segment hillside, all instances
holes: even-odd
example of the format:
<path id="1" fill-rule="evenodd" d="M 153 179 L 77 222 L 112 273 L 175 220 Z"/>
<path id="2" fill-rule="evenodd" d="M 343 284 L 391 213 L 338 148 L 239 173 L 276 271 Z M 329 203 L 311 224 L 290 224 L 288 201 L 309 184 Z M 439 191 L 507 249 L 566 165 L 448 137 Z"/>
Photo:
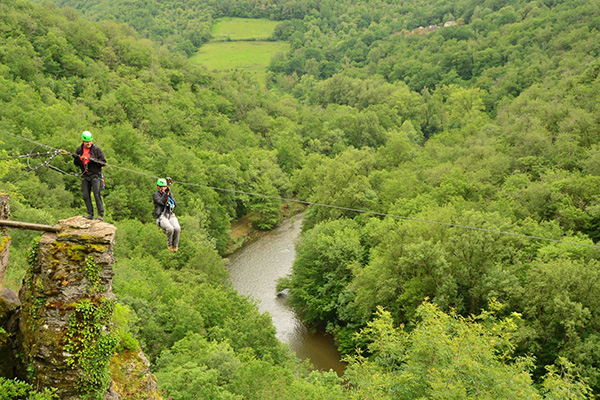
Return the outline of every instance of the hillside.
<path id="1" fill-rule="evenodd" d="M 292 18 L 302 18 L 309 9 L 314 9 L 315 5 L 295 0 L 280 2 L 263 2 L 255 0 L 233 1 L 209 0 L 195 0 L 182 2 L 178 0 L 157 1 L 153 0 L 136 0 L 126 3 L 101 0 L 92 2 L 73 0 L 60 0 L 55 3 L 61 6 L 68 6 L 73 7 L 80 11 L 90 19 L 97 21 L 109 20 L 128 23 L 132 26 L 142 35 L 166 46 L 171 50 L 190 56 L 212 37 L 211 33 L 213 22 L 217 19 L 225 17 L 254 18 L 263 18 L 276 21 Z"/>
<path id="2" fill-rule="evenodd" d="M 280 207 L 278 202 L 186 185 L 172 186 L 180 205 L 178 213 L 184 232 L 177 255 L 165 251 L 164 234 L 153 221 L 151 197 L 158 174 L 194 184 L 279 194 L 287 194 L 289 177 L 280 165 L 277 148 L 289 143 L 251 130 L 257 113 L 284 126 L 297 117 L 294 103 L 277 102 L 270 94 L 246 83 L 241 75 L 233 75 L 231 80 L 208 75 L 204 70 L 146 40 L 140 40 L 130 27 L 111 22 L 98 24 L 87 21 L 73 11 L 19 0 L 0 3 L 3 25 L 0 50 L 0 78 L 4 94 L 0 108 L 1 149 L 0 154 L 0 190 L 10 193 L 13 220 L 53 224 L 60 219 L 83 214 L 79 179 L 42 167 L 28 172 L 25 158 L 8 157 L 48 151 L 35 145 L 32 141 L 71 151 L 79 144 L 82 129 L 93 131 L 95 143 L 105 151 L 109 165 L 104 169 L 106 188 L 103 193 L 107 211 L 106 220 L 117 225 L 114 291 L 124 309 L 119 317 L 150 358 L 160 386 L 175 398 L 195 398 L 199 392 L 207 396 L 262 398 L 273 389 L 283 398 L 332 396 L 342 398 L 335 374 L 311 372 L 276 339 L 269 315 L 259 315 L 256 306 L 236 293 L 227 282 L 227 272 L 219 253 L 228 247 L 230 221 L 255 209 L 260 216 L 255 223 L 265 227 L 278 221 Z M 4 284 L 18 291 L 28 265 L 26 248 L 36 233 L 16 231 L 11 232 L 11 261 Z M 69 173 L 76 172 L 70 156 L 56 155 L 51 165 Z M 34 169 L 48 158 L 31 157 L 30 164 Z M 183 365 L 190 377 L 181 372 Z"/>
<path id="3" fill-rule="evenodd" d="M 600 394 L 600 318 L 600 251 L 600 118 L 599 5 L 584 1 L 413 1 L 391 3 L 378 1 L 186 2 L 179 18 L 165 12 L 175 2 L 133 4 L 127 13 L 109 2 L 68 2 L 101 21 L 108 15 L 122 22 L 146 9 L 137 29 L 110 21 L 91 23 L 71 9 L 11 0 L 0 5 L 5 19 L 0 56 L 0 75 L 5 92 L 0 109 L 0 129 L 59 148 L 75 148 L 81 130 L 93 129 L 111 164 L 127 168 L 106 168 L 108 217 L 117 225 L 115 293 L 132 310 L 131 329 L 152 361 L 160 384 L 177 398 L 194 398 L 194 387 L 210 388 L 204 398 L 264 398 L 275 392 L 281 398 L 407 398 L 428 397 L 553 398 L 570 389 L 573 398 L 589 398 L 588 387 Z M 335 207 L 309 207 L 289 286 L 291 302 L 305 321 L 333 333 L 350 362 L 344 389 L 333 375 L 305 372 L 276 340 L 268 319 L 226 285 L 227 275 L 220 257 L 228 244 L 230 221 L 253 211 L 262 215 L 257 224 L 268 230 L 280 219 L 278 195 Z M 214 75 L 142 37 L 158 38 L 173 49 L 186 40 L 151 29 L 162 18 L 172 26 L 190 21 L 203 12 L 207 31 L 217 17 L 264 17 L 284 21 L 275 29 L 275 38 L 289 41 L 291 52 L 271 62 L 270 92 L 252 84 L 244 72 Z M 77 179 L 43 169 L 20 176 L 15 160 L 3 158 L 0 179 L 16 201 L 13 212 L 19 219 L 45 222 L 82 212 Z M 146 200 L 154 189 L 154 179 L 143 174 L 174 177 L 185 235 L 178 255 L 155 251 L 163 246 L 163 234 L 154 226 Z M 33 144 L 2 135 L 2 156 L 28 154 Z M 413 29 L 451 20 L 458 24 L 418 35 Z M 23 250 L 30 236 L 16 233 L 12 242 Z M 53 165 L 69 170 L 69 160 L 55 158 Z M 24 253 L 15 256 L 15 265 L 25 266 Z M 16 287 L 21 276 L 8 276 Z M 248 191 L 274 197 L 250 196 Z"/>

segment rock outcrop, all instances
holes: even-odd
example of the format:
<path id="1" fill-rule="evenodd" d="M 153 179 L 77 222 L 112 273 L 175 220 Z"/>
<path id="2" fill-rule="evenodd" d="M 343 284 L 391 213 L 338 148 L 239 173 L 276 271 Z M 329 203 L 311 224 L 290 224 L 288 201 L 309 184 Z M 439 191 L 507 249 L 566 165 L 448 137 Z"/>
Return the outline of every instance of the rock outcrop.
<path id="1" fill-rule="evenodd" d="M 7 266 L 8 268 L 9 259 L 10 235 L 9 237 L 5 228 L 0 227 L 0 284 L 3 282 L 6 270 Z M 9 198 L 8 195 L 0 193 L 0 220 L 8 220 L 10 216 L 9 201 L 8 203 Z"/>
<path id="2" fill-rule="evenodd" d="M 29 268 L 19 295 L 22 305 L 20 323 L 20 329 L 23 339 L 22 345 L 27 369 L 35 378 L 35 384 L 40 387 L 55 387 L 61 399 L 73 400 L 107 388 L 110 381 L 107 368 L 116 344 L 116 339 L 109 331 L 110 320 L 116 297 L 112 294 L 113 260 L 113 247 L 116 228 L 109 224 L 76 217 L 60 222 L 60 232 L 44 234 L 37 245 L 33 246 L 28 257 Z"/>
<path id="3" fill-rule="evenodd" d="M 13 291 L 6 288 L 0 288 L 0 361 L 0 376 L 10 378 L 14 378 L 17 364 L 15 357 L 17 352 L 15 346 L 15 338 L 18 332 L 18 320 L 17 316 L 20 308 L 20 302 L 17 294 Z"/>
<path id="4" fill-rule="evenodd" d="M 112 386 L 112 390 L 116 393 L 123 399 L 135 399 L 158 400 L 162 399 L 157 389 L 157 384 L 156 379 L 150 371 L 150 363 L 143 352 L 139 349 L 134 351 L 127 350 L 114 355 L 110 367 L 113 379 Z"/>
<path id="5" fill-rule="evenodd" d="M 135 393 L 138 399 L 160 399 L 155 379 L 148 369 L 149 364 L 141 351 L 116 354 L 115 350 L 119 342 L 117 335 L 113 332 L 111 319 L 116 300 L 112 292 L 113 264 L 113 249 L 116 229 L 113 225 L 99 221 L 91 221 L 81 217 L 75 217 L 59 222 L 57 233 L 46 233 L 30 248 L 27 259 L 29 264 L 19 296 L 7 289 L 0 290 L 0 357 L 3 361 L 0 376 L 26 380 L 38 387 L 56 387 L 58 397 L 64 400 L 86 398 L 125 399 L 129 393 Z M 122 378 L 130 372 L 136 375 L 124 383 Z M 119 374 L 121 380 L 113 382 L 111 372 Z"/>
<path id="6" fill-rule="evenodd" d="M 16 330 L 15 323 L 20 305 L 19 299 L 15 292 L 1 286 L 9 261 L 9 251 L 11 239 L 5 228 L 0 227 L 0 361 L 0 376 L 13 378 L 15 369 L 15 359 L 14 338 L 16 334 Z M 9 201 L 8 195 L 0 193 L 0 220 L 8 220 L 10 216 Z"/>

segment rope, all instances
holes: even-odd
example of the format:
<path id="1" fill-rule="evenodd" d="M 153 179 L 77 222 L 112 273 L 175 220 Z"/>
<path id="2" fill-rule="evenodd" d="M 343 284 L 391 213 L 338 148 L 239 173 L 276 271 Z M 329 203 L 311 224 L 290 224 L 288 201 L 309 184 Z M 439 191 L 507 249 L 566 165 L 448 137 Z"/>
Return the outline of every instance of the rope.
<path id="1" fill-rule="evenodd" d="M 0 157 L 0 160 L 12 159 L 17 158 L 27 158 L 40 156 L 45 155 L 53 154 L 56 152 L 54 151 L 50 151 L 52 152 L 38 153 L 31 153 L 23 155 L 10 156 Z"/>
<path id="2" fill-rule="evenodd" d="M 75 174 L 67 172 L 49 164 L 45 166 L 49 167 L 48 168 L 56 171 L 65 175 L 71 176 L 74 177 L 79 177 L 83 174 L 79 173 L 75 173 Z"/>
<path id="3" fill-rule="evenodd" d="M 319 203 L 274 196 L 251 192 L 205 185 L 181 181 L 174 181 L 172 182 L 185 186 L 197 187 L 219 191 L 265 198 L 286 202 L 292 202 L 311 206 L 328 208 L 365 214 L 424 223 L 435 224 L 450 227 L 490 233 L 545 241 L 600 249 L 600 246 L 591 244 L 580 243 L 517 233 L 450 223 L 416 218 L 366 210 Z M 10 135 L 57 151 L 58 153 L 49 160 L 60 154 L 75 154 L 63 150 L 57 149 L 11 133 L 0 129 L 0 131 Z M 108 167 L 116 168 L 140 175 L 153 178 L 159 178 L 156 176 L 135 170 L 107 163 L 101 163 Z M 100 161 L 90 158 L 93 161 L 98 162 Z"/>
<path id="4" fill-rule="evenodd" d="M 38 169 L 43 166 L 50 167 L 51 167 L 49 163 L 52 159 L 58 155 L 55 151 L 53 155 L 53 156 L 42 162 L 42 163 L 35 167 L 31 167 L 29 163 L 29 158 L 27 163 L 29 169 L 23 174 L 18 177 L 14 180 L 2 186 L 3 190 L 10 185 L 14 184 L 16 182 L 30 173 Z"/>
<path id="5" fill-rule="evenodd" d="M 40 143 L 31 139 L 26 138 L 12 133 L 2 129 L 0 129 L 0 132 L 7 134 L 16 138 L 18 138 L 32 143 L 49 149 L 54 150 L 60 150 L 50 146 Z"/>

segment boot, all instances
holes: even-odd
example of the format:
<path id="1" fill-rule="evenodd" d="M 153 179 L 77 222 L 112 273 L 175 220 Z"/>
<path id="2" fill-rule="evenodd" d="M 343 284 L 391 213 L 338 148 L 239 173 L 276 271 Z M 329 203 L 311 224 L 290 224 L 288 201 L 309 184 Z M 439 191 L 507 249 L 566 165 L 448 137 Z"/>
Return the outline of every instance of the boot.
<path id="1" fill-rule="evenodd" d="M 178 247 L 173 247 L 173 250 L 171 251 L 177 252 L 178 251 Z"/>
<path id="2" fill-rule="evenodd" d="M 172 246 L 168 245 L 167 248 L 167 250 L 172 252 L 176 250 L 173 249 L 176 249 Z"/>

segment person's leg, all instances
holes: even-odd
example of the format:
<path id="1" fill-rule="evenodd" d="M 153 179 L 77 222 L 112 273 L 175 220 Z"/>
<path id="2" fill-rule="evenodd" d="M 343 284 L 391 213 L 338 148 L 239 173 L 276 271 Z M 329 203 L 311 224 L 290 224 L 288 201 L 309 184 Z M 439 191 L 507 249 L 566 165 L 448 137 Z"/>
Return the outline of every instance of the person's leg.
<path id="1" fill-rule="evenodd" d="M 103 218 L 104 216 L 104 210 L 103 203 L 101 195 L 101 178 L 102 177 L 98 176 L 92 180 L 91 185 L 93 193 L 95 198 L 96 206 L 98 212 L 98 216 Z"/>
<path id="2" fill-rule="evenodd" d="M 167 237 L 167 246 L 172 248 L 173 244 L 174 229 L 170 222 L 167 218 L 163 216 L 160 220 L 159 222 L 159 226 L 163 229 L 165 230 Z"/>
<path id="3" fill-rule="evenodd" d="M 81 187 L 83 199 L 87 209 L 88 217 L 93 217 L 94 212 L 93 211 L 93 207 L 92 205 L 90 193 L 91 189 L 91 183 L 88 179 L 84 178 L 82 178 L 81 183 Z"/>
<path id="4" fill-rule="evenodd" d="M 177 251 L 181 229 L 177 218 L 174 214 L 172 214 L 169 220 L 173 228 L 173 238 L 172 245 L 175 249 L 175 251 Z"/>

